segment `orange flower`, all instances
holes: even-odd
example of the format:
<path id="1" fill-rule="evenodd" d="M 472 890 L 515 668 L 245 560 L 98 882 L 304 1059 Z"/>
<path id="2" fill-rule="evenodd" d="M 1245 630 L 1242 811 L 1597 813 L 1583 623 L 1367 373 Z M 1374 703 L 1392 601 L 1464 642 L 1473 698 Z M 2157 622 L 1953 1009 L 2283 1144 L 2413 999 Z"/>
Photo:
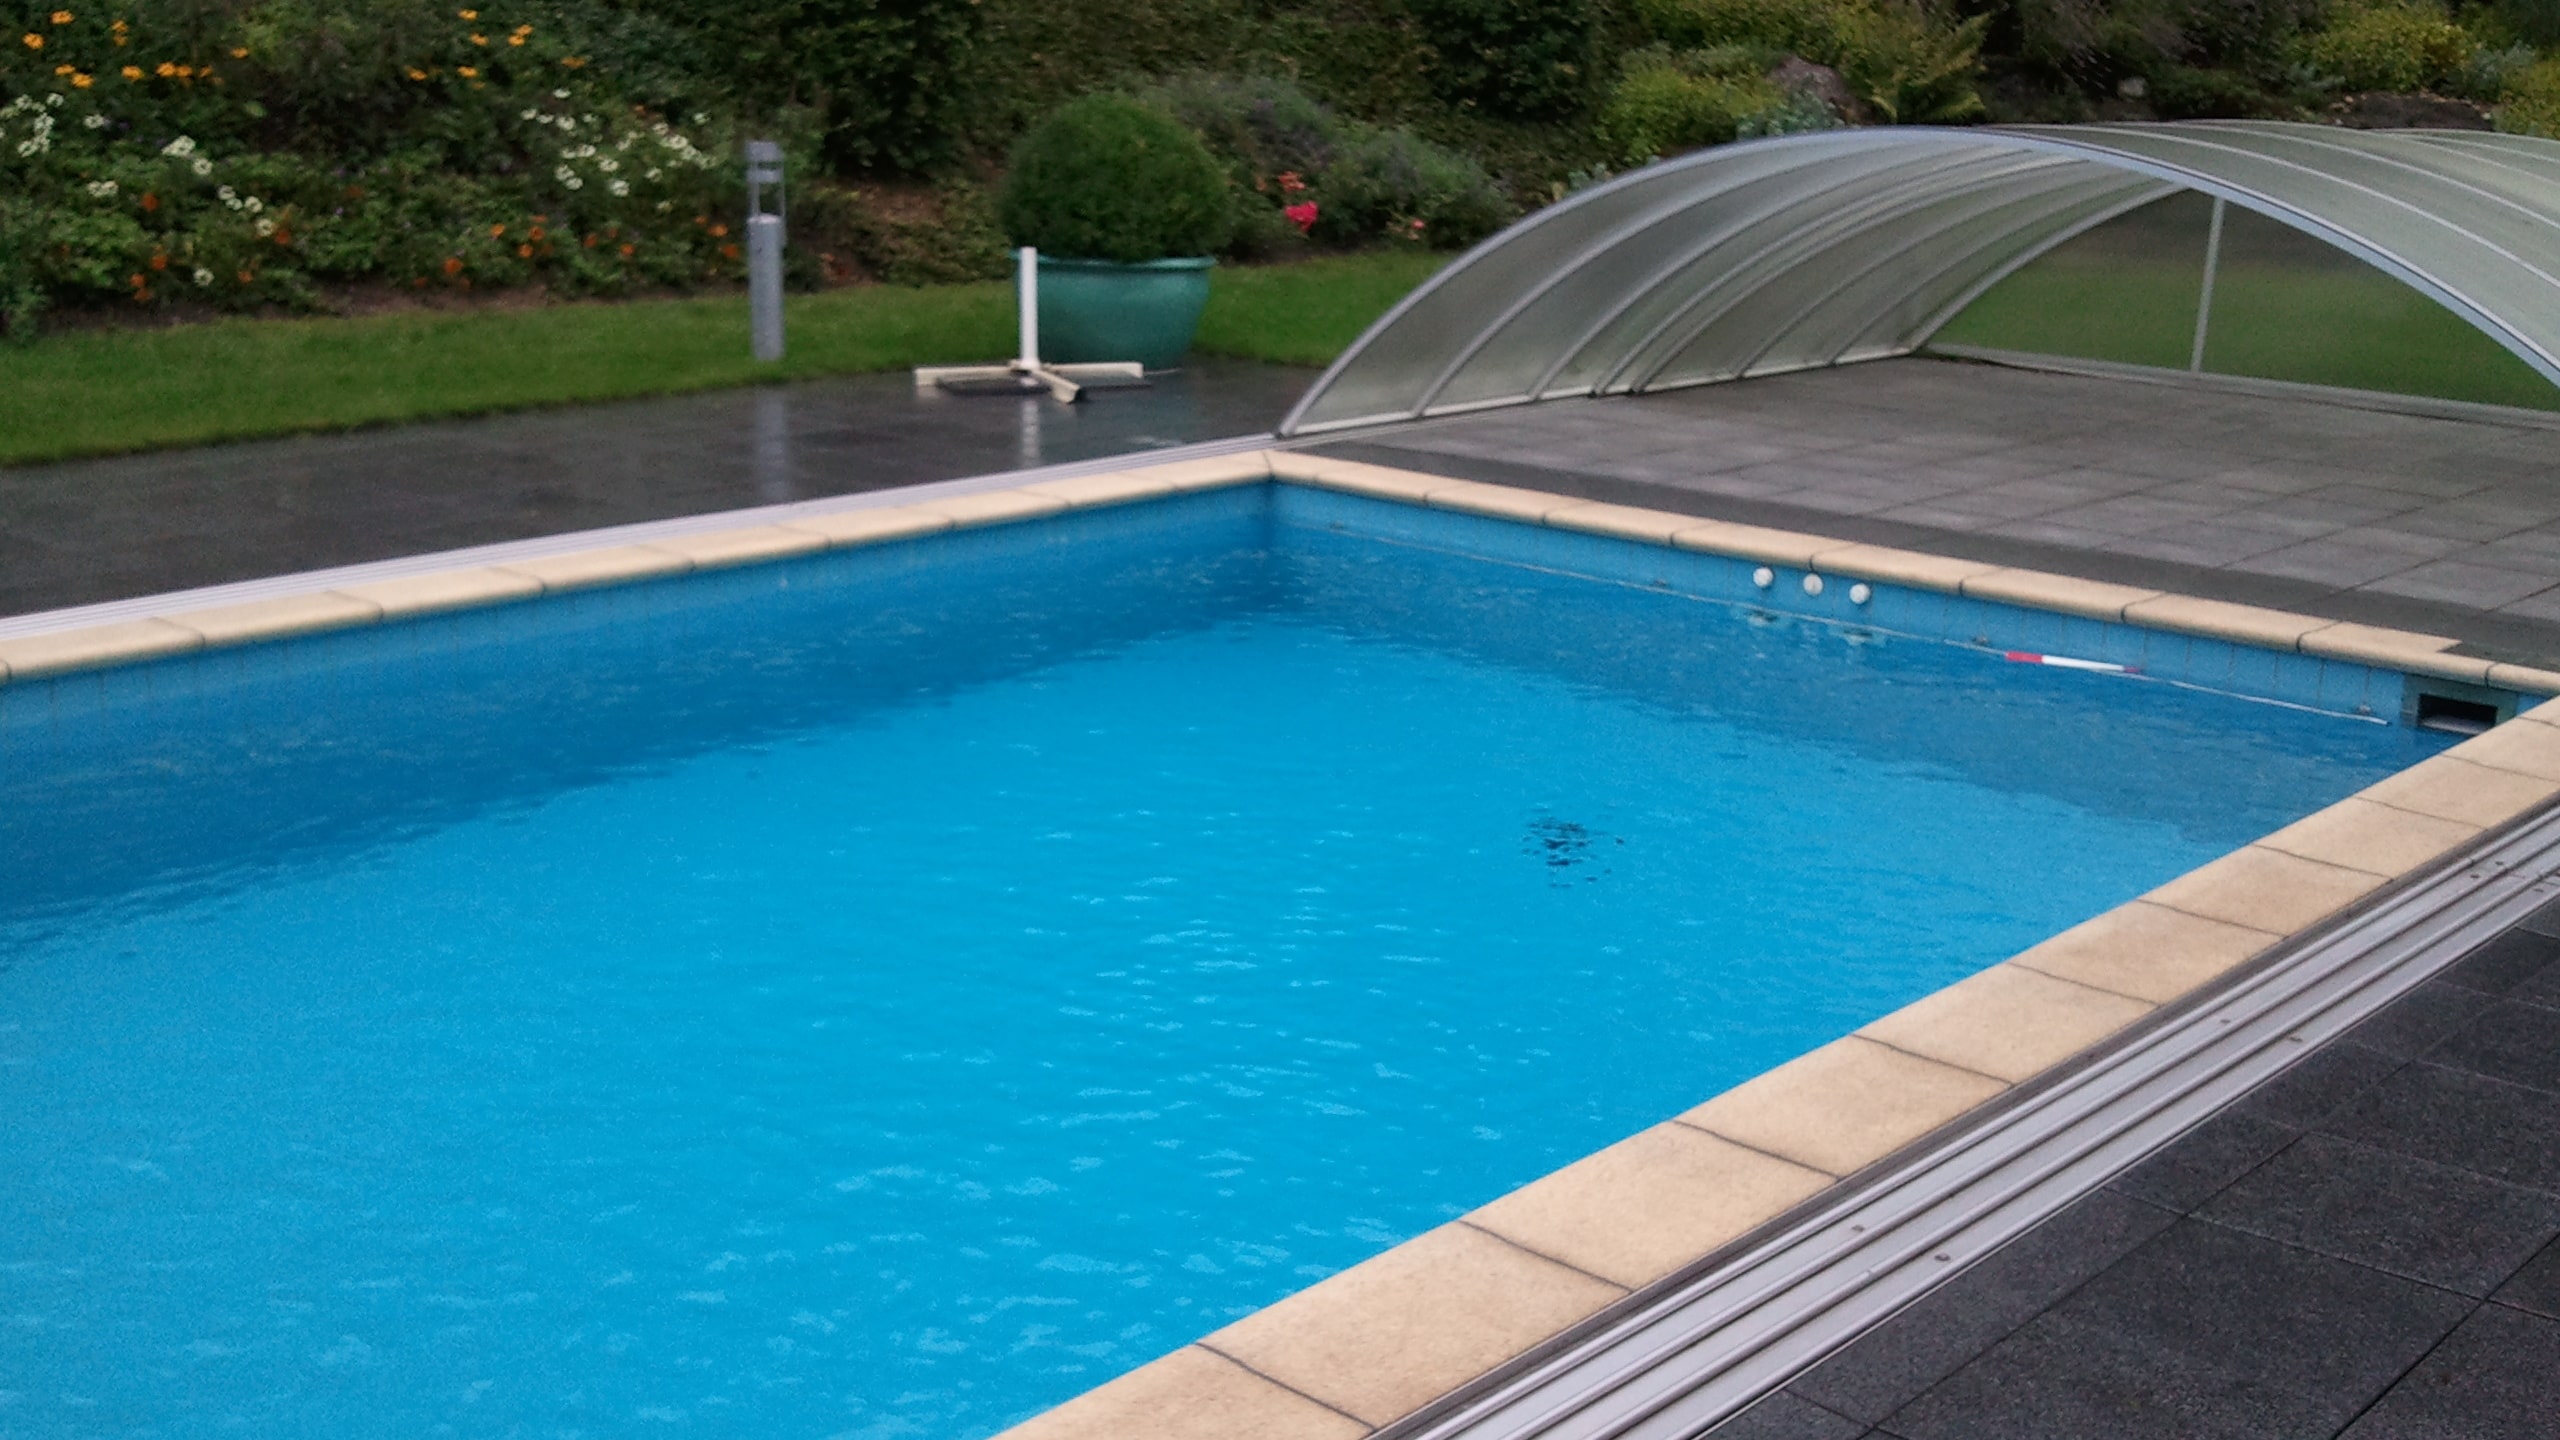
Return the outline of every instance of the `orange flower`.
<path id="1" fill-rule="evenodd" d="M 236 277 L 239 283 L 246 285 L 254 282 L 254 275 L 252 271 L 245 269 L 238 271 Z"/>
<path id="2" fill-rule="evenodd" d="M 90 88 L 94 83 L 94 77 L 85 73 L 74 73 L 71 77 L 71 83 L 75 89 L 83 89 Z"/>
<path id="3" fill-rule="evenodd" d="M 174 62 L 163 61 L 155 67 L 155 73 L 164 78 L 174 77 L 178 71 Z"/>
<path id="4" fill-rule="evenodd" d="M 490 228 L 490 233 L 493 238 L 503 237 L 507 227 L 503 224 L 493 224 Z"/>
<path id="5" fill-rule="evenodd" d="M 230 50 L 231 58 L 240 59 L 245 59 L 249 53 L 248 49 L 244 47 L 235 47 Z"/>
<path id="6" fill-rule="evenodd" d="M 629 243 L 625 243 L 619 246 L 619 253 L 626 258 L 633 256 L 636 252 L 636 245 Z"/>
<path id="7" fill-rule="evenodd" d="M 710 227 L 710 233 L 716 238 L 728 235 L 728 227 L 724 224 L 715 224 Z"/>
<path id="8" fill-rule="evenodd" d="M 132 65 L 121 66 L 120 74 L 129 81 L 141 81 L 144 77 L 144 72 L 140 67 Z"/>
<path id="9" fill-rule="evenodd" d="M 74 13 L 67 10 L 58 10 L 51 13 L 50 17 L 51 23 L 57 26 L 69 24 L 74 20 Z"/>
<path id="10" fill-rule="evenodd" d="M 156 211 L 160 203 L 155 193 L 147 192 L 142 195 L 140 202 L 141 208 L 146 212 Z"/>
<path id="11" fill-rule="evenodd" d="M 510 46 L 519 47 L 523 46 L 526 42 L 525 36 L 519 34 L 508 37 L 508 43 Z"/>
<path id="12" fill-rule="evenodd" d="M 469 43 L 480 46 L 486 46 L 487 42 L 486 37 L 480 34 L 475 33 L 468 36 Z"/>
<path id="13" fill-rule="evenodd" d="M 536 224 L 529 230 L 529 238 L 534 241 L 544 240 L 546 232 L 540 224 Z"/>
<path id="14" fill-rule="evenodd" d="M 31 32 L 24 35 L 21 40 L 28 48 L 40 50 L 44 47 L 45 41 L 43 36 Z"/>
<path id="15" fill-rule="evenodd" d="M 720 253 L 725 257 L 732 260 L 739 258 L 740 250 L 738 245 L 731 243 L 720 247 Z"/>
<path id="16" fill-rule="evenodd" d="M 289 246 L 293 240 L 292 232 L 286 227 L 280 225 L 272 237 L 274 242 L 280 246 Z"/>
<path id="17" fill-rule="evenodd" d="M 456 12 L 459 17 L 467 21 L 475 21 L 480 13 L 475 9 L 463 9 Z"/>
<path id="18" fill-rule="evenodd" d="M 479 72 L 474 67 L 466 66 L 456 66 L 456 74 L 466 78 L 476 78 Z"/>
<path id="19" fill-rule="evenodd" d="M 64 63 L 56 67 L 53 73 L 58 76 L 68 75 L 76 71 L 76 66 L 68 63 Z"/>
<path id="20" fill-rule="evenodd" d="M 591 232 L 582 239 L 583 248 L 595 248 L 599 241 L 599 237 Z"/>
<path id="21" fill-rule="evenodd" d="M 149 261 L 150 268 L 155 271 L 166 271 L 168 263 L 168 258 L 165 252 L 156 252 Z"/>
<path id="22" fill-rule="evenodd" d="M 449 256 L 443 263 L 442 268 L 445 274 L 449 276 L 458 275 L 463 268 L 463 261 L 458 257 Z"/>
<path id="23" fill-rule="evenodd" d="M 586 59 L 577 57 L 565 57 L 559 62 L 563 67 L 574 69 L 581 68 L 588 63 Z"/>
<path id="24" fill-rule="evenodd" d="M 531 243 L 520 243 L 517 248 L 517 252 L 520 258 L 530 258 L 534 252 Z"/>
<path id="25" fill-rule="evenodd" d="M 414 81 L 422 81 L 428 78 L 428 72 L 413 67 L 406 70 L 407 77 Z"/>

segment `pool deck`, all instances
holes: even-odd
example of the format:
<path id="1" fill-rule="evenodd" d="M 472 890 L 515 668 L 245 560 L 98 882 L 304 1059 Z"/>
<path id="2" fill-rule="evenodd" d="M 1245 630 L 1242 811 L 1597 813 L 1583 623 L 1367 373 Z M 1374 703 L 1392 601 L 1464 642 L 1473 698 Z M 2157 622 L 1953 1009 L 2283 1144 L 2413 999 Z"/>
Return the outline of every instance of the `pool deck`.
<path id="1" fill-rule="evenodd" d="M 1437 419 L 1310 445 L 1317 453 L 2182 593 L 2459 638 L 2475 652 L 2549 667 L 2560 660 L 2560 419 L 2447 406 L 2444 414 L 2396 413 L 2210 382 L 2168 383 L 1911 358 L 1621 399 L 1563 401 Z"/>

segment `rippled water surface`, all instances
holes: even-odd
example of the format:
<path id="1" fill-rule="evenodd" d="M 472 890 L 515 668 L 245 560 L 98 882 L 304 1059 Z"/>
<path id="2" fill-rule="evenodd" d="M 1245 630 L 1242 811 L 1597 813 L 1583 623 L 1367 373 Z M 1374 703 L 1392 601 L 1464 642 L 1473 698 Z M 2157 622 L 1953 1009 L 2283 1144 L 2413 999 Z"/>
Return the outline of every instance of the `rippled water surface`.
<path id="1" fill-rule="evenodd" d="M 1345 531 L 1279 523 L 1259 490 L 0 693 L 0 868 L 0 1436 L 982 1436 L 2007 954 L 2416 758 L 2410 732 L 2139 683 L 2003 666 L 1980 655 L 1361 538 L 1358 505 L 1328 501 Z"/>

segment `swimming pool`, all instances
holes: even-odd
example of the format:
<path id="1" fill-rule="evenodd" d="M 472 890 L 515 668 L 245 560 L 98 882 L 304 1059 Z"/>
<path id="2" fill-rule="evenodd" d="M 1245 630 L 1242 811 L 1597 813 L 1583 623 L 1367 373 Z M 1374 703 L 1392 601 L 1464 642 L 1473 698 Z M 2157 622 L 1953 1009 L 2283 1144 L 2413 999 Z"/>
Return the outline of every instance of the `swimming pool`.
<path id="1" fill-rule="evenodd" d="M 490 1433 L 985 1434 L 1993 961 L 2405 765 L 2439 743 L 2406 729 L 2125 679 L 2012 666 L 1978 650 L 1809 620 L 1576 574 L 1604 540 L 1520 555 L 1507 526 L 1286 487 L 1260 486 L 0 690 L 0 751 L 14 802 L 0 817 L 0 1097 L 21 1120 L 1 1180 L 5 1425 L 26 1433 Z"/>

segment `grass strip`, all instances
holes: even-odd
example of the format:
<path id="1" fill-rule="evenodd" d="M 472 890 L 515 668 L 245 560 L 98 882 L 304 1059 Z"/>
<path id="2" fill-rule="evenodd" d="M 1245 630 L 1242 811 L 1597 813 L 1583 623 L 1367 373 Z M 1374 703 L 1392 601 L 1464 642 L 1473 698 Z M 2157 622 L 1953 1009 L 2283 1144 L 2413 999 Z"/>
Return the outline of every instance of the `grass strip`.
<path id="1" fill-rule="evenodd" d="M 733 296 L 347 318 L 239 319 L 161 329 L 74 332 L 0 350 L 0 464 L 30 462 L 799 379 L 1001 359 L 1014 351 L 1012 287 L 999 283 L 923 288 L 865 287 L 790 298 L 788 359 L 770 367 L 751 361 L 744 298 Z M 1325 364 L 1410 288 L 1445 262 L 1442 256 L 1395 251 L 1217 271 L 1199 348 L 1211 353 L 1292 364 Z"/>

